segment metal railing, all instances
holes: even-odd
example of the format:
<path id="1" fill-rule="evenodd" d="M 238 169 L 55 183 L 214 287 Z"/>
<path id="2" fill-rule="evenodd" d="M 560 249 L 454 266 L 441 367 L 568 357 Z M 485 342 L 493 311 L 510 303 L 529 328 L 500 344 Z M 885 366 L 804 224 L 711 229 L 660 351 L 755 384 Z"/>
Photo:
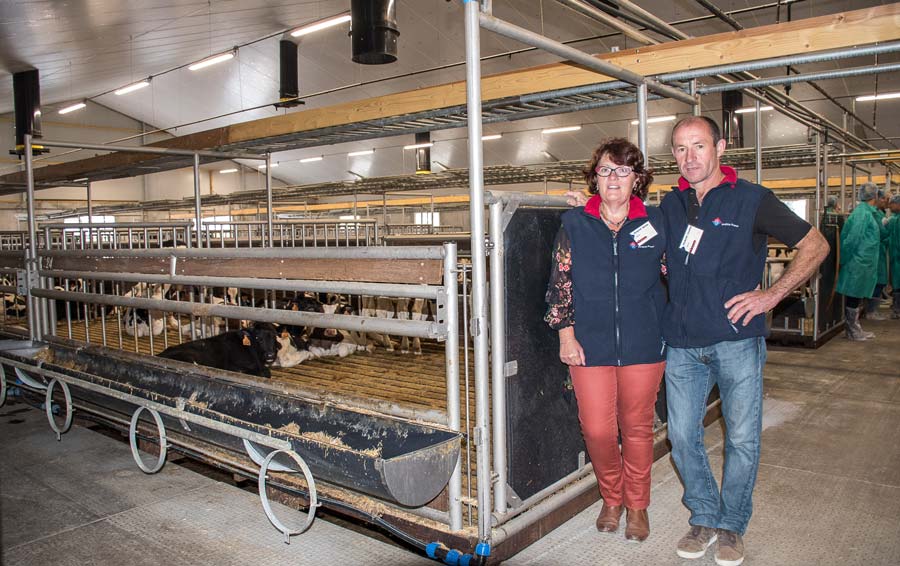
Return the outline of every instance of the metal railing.
<path id="1" fill-rule="evenodd" d="M 30 289 L 34 341 L 57 333 L 69 339 L 141 353 L 152 353 L 173 344 L 166 327 L 175 324 L 178 343 L 214 332 L 211 322 L 217 318 L 223 321 L 250 321 L 434 339 L 445 342 L 446 408 L 440 410 L 378 405 L 378 410 L 399 417 L 433 422 L 455 431 L 460 431 L 460 360 L 458 268 L 455 242 L 441 246 L 345 248 L 177 249 L 54 249 L 38 251 L 36 266 L 39 285 Z M 174 260 L 178 258 L 204 258 L 219 262 L 250 260 L 276 263 L 331 260 L 339 263 L 374 259 L 393 260 L 441 260 L 440 284 L 402 283 L 379 283 L 333 280 L 314 280 L 195 275 L 184 275 Z M 304 292 L 339 293 L 355 296 L 378 296 L 430 300 L 436 304 L 435 320 L 411 320 L 303 312 L 282 308 L 281 298 Z M 445 521 L 453 531 L 462 527 L 461 467 L 458 462 L 450 482 L 450 507 L 447 513 L 426 509 L 412 510 L 430 518 Z M 127 309 L 144 309 L 149 315 L 147 334 L 128 333 Z M 228 288 L 251 299 L 244 305 L 226 301 L 212 303 L 208 290 Z M 74 258 L 91 269 L 77 269 L 59 266 Z M 122 272 L 123 262 L 136 260 L 140 270 Z M 172 269 L 163 274 L 155 267 L 170 258 Z M 163 295 L 160 288 L 184 288 L 173 296 Z"/>
<path id="2" fill-rule="evenodd" d="M 323 219 L 294 220 L 287 222 L 273 222 L 271 238 L 268 231 L 268 223 L 264 221 L 220 221 L 216 220 L 204 221 L 201 233 L 201 239 L 205 247 L 235 248 L 242 247 L 332 247 L 373 246 L 380 245 L 379 226 L 375 218 L 348 220 L 327 218 Z"/>

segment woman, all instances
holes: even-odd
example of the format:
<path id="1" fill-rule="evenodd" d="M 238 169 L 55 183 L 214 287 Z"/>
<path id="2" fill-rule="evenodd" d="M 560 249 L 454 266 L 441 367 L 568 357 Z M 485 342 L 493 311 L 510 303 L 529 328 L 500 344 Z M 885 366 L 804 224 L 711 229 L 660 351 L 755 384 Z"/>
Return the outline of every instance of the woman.
<path id="1" fill-rule="evenodd" d="M 648 508 L 653 445 L 654 404 L 665 366 L 659 319 L 666 301 L 660 271 L 665 242 L 662 214 L 655 208 L 646 208 L 643 202 L 652 179 L 652 172 L 644 167 L 641 151 L 626 139 L 611 139 L 602 143 L 594 152 L 590 165 L 584 172 L 592 196 L 585 205 L 564 213 L 554 252 L 554 264 L 547 296 L 549 307 L 545 320 L 559 332 L 561 361 L 569 366 L 578 405 L 582 431 L 604 502 L 596 524 L 600 532 L 617 532 L 623 509 L 627 511 L 625 538 L 641 542 L 649 536 Z M 621 430 L 622 449 L 617 443 Z"/>
<path id="2" fill-rule="evenodd" d="M 871 298 L 877 285 L 878 273 L 877 264 L 882 237 L 880 223 L 875 220 L 875 203 L 877 199 L 877 186 L 871 183 L 864 183 L 859 190 L 859 202 L 844 223 L 840 235 L 840 261 L 836 291 L 845 296 L 845 333 L 848 340 L 863 341 L 875 337 L 874 333 L 864 331 L 860 324 L 861 299 Z"/>

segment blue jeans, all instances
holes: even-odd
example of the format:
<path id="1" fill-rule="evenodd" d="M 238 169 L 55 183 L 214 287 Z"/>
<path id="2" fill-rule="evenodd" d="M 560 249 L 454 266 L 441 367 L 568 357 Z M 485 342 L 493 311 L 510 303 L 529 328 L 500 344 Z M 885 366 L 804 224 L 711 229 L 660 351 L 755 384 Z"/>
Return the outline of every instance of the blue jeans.
<path id="1" fill-rule="evenodd" d="M 758 337 L 731 342 L 721 342 L 704 348 L 668 348 L 666 374 L 668 417 L 668 436 L 672 446 L 672 455 L 684 485 L 683 503 L 691 512 L 689 524 L 724 529 L 744 534 L 752 513 L 752 494 L 759 466 L 763 384 L 762 372 L 766 357 L 765 338 Z M 704 419 L 707 397 L 714 384 L 718 384 L 725 427 L 725 456 L 721 493 L 711 471 L 704 443 Z"/>

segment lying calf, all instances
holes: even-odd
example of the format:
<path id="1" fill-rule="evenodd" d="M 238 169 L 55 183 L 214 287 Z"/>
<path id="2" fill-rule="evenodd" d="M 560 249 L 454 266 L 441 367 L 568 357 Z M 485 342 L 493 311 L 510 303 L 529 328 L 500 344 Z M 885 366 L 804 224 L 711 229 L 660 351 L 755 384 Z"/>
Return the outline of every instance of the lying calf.
<path id="1" fill-rule="evenodd" d="M 231 331 L 207 338 L 169 347 L 158 355 L 161 357 L 231 371 L 266 377 L 272 376 L 269 367 L 275 362 L 278 350 L 281 346 L 277 340 L 279 333 L 274 324 L 257 322 L 244 329 Z"/>

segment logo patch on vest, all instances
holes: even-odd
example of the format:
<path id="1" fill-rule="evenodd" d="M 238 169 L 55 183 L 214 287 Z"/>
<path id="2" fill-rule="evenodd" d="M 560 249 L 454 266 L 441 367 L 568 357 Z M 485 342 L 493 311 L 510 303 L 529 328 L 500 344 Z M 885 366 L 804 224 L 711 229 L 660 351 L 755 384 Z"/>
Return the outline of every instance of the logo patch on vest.
<path id="1" fill-rule="evenodd" d="M 645 245 L 640 245 L 635 241 L 633 241 L 629 243 L 629 247 L 634 250 L 635 249 L 654 249 L 655 245 L 651 245 L 643 244 Z"/>
<path id="2" fill-rule="evenodd" d="M 712 224 L 717 227 L 723 226 L 726 227 L 730 227 L 739 228 L 739 225 L 732 223 L 727 222 L 723 222 L 720 217 L 716 217 L 716 218 L 712 220 Z"/>

